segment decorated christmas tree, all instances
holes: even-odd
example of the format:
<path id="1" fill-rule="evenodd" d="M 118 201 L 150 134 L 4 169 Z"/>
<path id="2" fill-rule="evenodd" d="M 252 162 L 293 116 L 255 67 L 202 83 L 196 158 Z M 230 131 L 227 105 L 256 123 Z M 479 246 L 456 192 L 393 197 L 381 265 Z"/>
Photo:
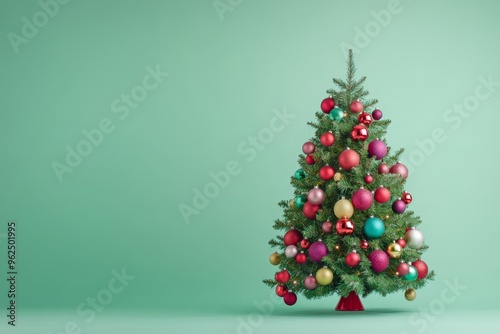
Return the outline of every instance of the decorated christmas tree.
<path id="1" fill-rule="evenodd" d="M 382 111 L 374 107 L 378 101 L 367 97 L 369 92 L 363 88 L 365 77 L 355 80 L 355 64 L 350 50 L 346 80 L 332 79 L 338 89 L 327 91 L 328 96 L 320 104 L 321 112 L 316 112 L 316 121 L 307 123 L 315 129 L 315 136 L 304 144 L 298 162 L 300 167 L 290 179 L 294 190 L 294 199 L 279 202 L 284 211 L 283 217 L 275 221 L 274 228 L 282 232 L 268 243 L 277 250 L 270 257 L 271 265 L 280 266 L 273 279 L 264 280 L 288 306 L 296 304 L 298 292 L 309 299 L 329 296 L 335 293 L 341 296 L 336 310 L 363 310 L 359 295 L 365 297 L 371 293 L 387 294 L 398 291 L 405 291 L 405 298 L 410 301 L 416 298 L 415 290 L 422 287 L 435 275 L 421 258 L 427 247 L 422 233 L 417 227 L 422 221 L 409 208 L 413 196 L 404 187 L 408 174 L 408 168 L 398 161 L 404 149 L 393 151 L 384 138 L 390 120 L 383 120 Z"/>

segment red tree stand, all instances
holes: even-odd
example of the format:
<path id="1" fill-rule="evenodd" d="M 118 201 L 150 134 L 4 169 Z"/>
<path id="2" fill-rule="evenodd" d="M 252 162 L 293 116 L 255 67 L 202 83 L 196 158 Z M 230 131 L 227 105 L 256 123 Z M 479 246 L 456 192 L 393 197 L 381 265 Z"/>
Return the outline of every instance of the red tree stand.
<path id="1" fill-rule="evenodd" d="M 347 297 L 341 297 L 339 301 L 335 310 L 338 311 L 364 311 L 364 308 L 359 297 L 358 296 L 354 291 L 351 291 Z"/>

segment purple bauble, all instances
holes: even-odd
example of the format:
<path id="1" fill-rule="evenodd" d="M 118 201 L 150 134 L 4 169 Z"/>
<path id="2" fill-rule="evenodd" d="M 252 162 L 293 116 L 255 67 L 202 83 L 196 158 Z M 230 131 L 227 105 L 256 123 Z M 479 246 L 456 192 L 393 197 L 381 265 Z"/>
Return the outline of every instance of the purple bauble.
<path id="1" fill-rule="evenodd" d="M 315 145 L 311 142 L 307 142 L 303 144 L 302 149 L 303 153 L 307 155 L 314 153 L 315 149 Z"/>
<path id="2" fill-rule="evenodd" d="M 372 112 L 372 116 L 374 120 L 379 120 L 381 119 L 383 115 L 381 110 L 377 109 L 376 109 Z"/>
<path id="3" fill-rule="evenodd" d="M 397 200 L 393 202 L 392 207 L 393 212 L 394 212 L 397 214 L 402 214 L 406 209 L 406 205 L 403 200 L 399 199 L 397 199 Z"/>
<path id="4" fill-rule="evenodd" d="M 328 250 L 325 244 L 321 241 L 315 241 L 317 242 L 312 243 L 309 248 L 308 250 L 308 254 L 311 260 L 315 262 L 320 262 L 322 258 L 328 254 Z"/>
<path id="5" fill-rule="evenodd" d="M 304 284 L 307 289 L 312 290 L 316 288 L 317 286 L 317 281 L 315 277 L 311 275 L 307 277 L 306 277 L 304 281 Z"/>
<path id="6" fill-rule="evenodd" d="M 403 164 L 399 162 L 398 162 L 390 168 L 389 172 L 393 174 L 398 174 L 404 178 L 405 180 L 408 176 L 408 171 L 407 167 Z"/>
<path id="7" fill-rule="evenodd" d="M 355 191 L 352 196 L 352 203 L 354 207 L 355 208 L 362 211 L 367 210 L 370 208 L 373 202 L 373 196 L 371 192 L 369 190 L 361 188 Z"/>
<path id="8" fill-rule="evenodd" d="M 374 250 L 369 254 L 368 258 L 371 263 L 371 267 L 374 272 L 378 273 L 382 272 L 388 268 L 389 264 L 389 257 L 386 252 L 385 252 L 381 250 Z"/>
<path id="9" fill-rule="evenodd" d="M 373 140 L 369 143 L 368 150 L 368 152 L 370 157 L 375 156 L 376 160 L 380 160 L 384 158 L 386 156 L 387 152 L 387 148 L 385 144 L 382 140 L 379 140 L 378 138 Z"/>
<path id="10" fill-rule="evenodd" d="M 320 205 L 324 200 L 325 198 L 325 194 L 322 190 L 317 187 L 315 187 L 308 192 L 308 201 L 312 204 L 316 205 Z"/>

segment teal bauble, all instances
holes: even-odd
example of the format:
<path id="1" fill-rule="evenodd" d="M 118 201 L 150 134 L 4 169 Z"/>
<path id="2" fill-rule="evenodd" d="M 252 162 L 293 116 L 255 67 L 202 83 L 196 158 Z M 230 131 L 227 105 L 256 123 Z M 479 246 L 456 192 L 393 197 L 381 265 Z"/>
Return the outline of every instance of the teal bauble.
<path id="1" fill-rule="evenodd" d="M 301 169 L 299 169 L 295 172 L 294 177 L 295 179 L 300 180 L 305 178 L 305 172 Z"/>
<path id="2" fill-rule="evenodd" d="M 385 227 L 384 222 L 380 219 L 372 216 L 366 220 L 364 224 L 364 230 L 363 228 L 364 233 L 367 237 L 372 239 L 376 239 L 381 237 L 385 231 Z"/>
<path id="3" fill-rule="evenodd" d="M 416 268 L 414 266 L 410 265 L 409 268 L 409 272 L 404 276 L 403 276 L 405 280 L 410 281 L 414 281 L 416 280 L 418 276 L 418 272 Z"/>
<path id="4" fill-rule="evenodd" d="M 307 200 L 307 196 L 305 195 L 300 195 L 295 198 L 295 206 L 300 209 L 302 209 Z"/>
<path id="5" fill-rule="evenodd" d="M 344 117 L 344 112 L 341 108 L 335 107 L 335 108 L 331 110 L 328 116 L 330 120 L 335 121 L 342 121 Z"/>

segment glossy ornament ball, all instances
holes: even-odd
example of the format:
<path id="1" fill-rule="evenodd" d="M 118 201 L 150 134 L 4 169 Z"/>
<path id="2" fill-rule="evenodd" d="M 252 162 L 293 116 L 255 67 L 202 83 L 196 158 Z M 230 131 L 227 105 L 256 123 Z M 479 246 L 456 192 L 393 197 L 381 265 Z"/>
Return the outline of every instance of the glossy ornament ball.
<path id="1" fill-rule="evenodd" d="M 405 179 L 407 179 L 408 175 L 408 171 L 407 167 L 403 164 L 399 162 L 398 162 L 390 168 L 389 172 L 393 174 L 398 174 Z"/>
<path id="2" fill-rule="evenodd" d="M 371 124 L 373 120 L 372 115 L 368 114 L 370 113 L 362 112 L 358 117 L 358 121 L 359 123 L 365 125 L 367 128 Z"/>
<path id="3" fill-rule="evenodd" d="M 405 291 L 405 298 L 406 300 L 411 301 L 415 300 L 417 295 L 415 290 L 411 288 Z"/>
<path id="4" fill-rule="evenodd" d="M 297 246 L 293 245 L 290 245 L 286 247 L 285 252 L 285 256 L 288 258 L 293 258 L 298 254 L 298 250 Z"/>
<path id="5" fill-rule="evenodd" d="M 333 133 L 330 131 L 322 134 L 320 138 L 320 142 L 321 142 L 323 146 L 328 147 L 333 145 L 335 141 L 335 139 Z"/>
<path id="6" fill-rule="evenodd" d="M 405 280 L 410 281 L 415 281 L 418 277 L 418 272 L 416 268 L 412 265 L 409 265 L 409 270 L 407 274 L 403 276 Z"/>
<path id="7" fill-rule="evenodd" d="M 368 258 L 371 263 L 371 267 L 374 272 L 378 273 L 382 272 L 388 268 L 389 264 L 389 258 L 386 252 L 385 252 L 381 250 L 374 250 L 369 254 Z"/>
<path id="8" fill-rule="evenodd" d="M 327 181 L 331 180 L 334 177 L 335 173 L 334 169 L 330 166 L 328 165 L 324 165 L 326 166 L 321 167 L 319 171 L 319 175 L 322 180 Z"/>
<path id="9" fill-rule="evenodd" d="M 275 280 L 278 282 L 283 283 L 287 283 L 289 280 L 290 279 L 290 275 L 288 271 L 286 270 L 282 270 L 282 271 L 275 273 Z"/>
<path id="10" fill-rule="evenodd" d="M 320 106 L 321 110 L 328 115 L 335 106 L 335 102 L 332 98 L 328 97 L 328 98 L 323 99 Z"/>
<path id="11" fill-rule="evenodd" d="M 297 297 L 295 293 L 291 292 L 287 292 L 284 296 L 283 299 L 286 305 L 287 305 L 291 306 L 295 304 L 297 300 Z"/>
<path id="12" fill-rule="evenodd" d="M 412 201 L 412 195 L 409 193 L 405 191 L 404 191 L 401 197 L 401 198 L 405 204 L 409 205 Z"/>
<path id="13" fill-rule="evenodd" d="M 390 169 L 388 165 L 384 163 L 381 163 L 378 168 L 378 173 L 381 174 L 387 174 L 389 173 L 389 169 Z"/>
<path id="14" fill-rule="evenodd" d="M 332 231 L 333 226 L 332 222 L 328 221 L 325 221 L 322 225 L 322 231 L 325 233 L 331 233 Z"/>
<path id="15" fill-rule="evenodd" d="M 316 218 L 317 211 L 321 208 L 320 207 L 319 205 L 315 205 L 309 202 L 306 202 L 303 207 L 302 210 L 305 217 L 312 220 Z"/>
<path id="16" fill-rule="evenodd" d="M 419 279 L 423 279 L 427 276 L 428 272 L 428 268 L 427 264 L 423 261 L 422 260 L 418 260 L 412 263 L 412 264 L 417 270 Z"/>
<path id="17" fill-rule="evenodd" d="M 355 141 L 364 141 L 368 138 L 369 134 L 369 132 L 367 128 L 362 124 L 358 124 L 353 127 L 351 131 L 351 139 Z"/>
<path id="18" fill-rule="evenodd" d="M 315 152 L 315 145 L 311 142 L 307 142 L 303 144 L 302 149 L 303 153 L 307 155 L 311 154 Z"/>
<path id="19" fill-rule="evenodd" d="M 405 212 L 406 208 L 406 204 L 400 199 L 398 199 L 393 202 L 392 207 L 393 212 L 397 214 L 401 214 Z"/>
<path id="20" fill-rule="evenodd" d="M 378 110 L 380 109 L 376 109 L 372 112 L 372 116 L 374 120 L 380 120 L 382 117 L 383 116 L 382 111 Z"/>
<path id="21" fill-rule="evenodd" d="M 389 190 L 381 185 L 380 187 L 375 190 L 374 195 L 375 200 L 379 203 L 385 203 L 390 200 L 391 194 Z"/>
<path id="22" fill-rule="evenodd" d="M 295 201 L 294 203 L 297 208 L 302 209 L 307 200 L 307 197 L 304 195 L 297 195 L 299 196 L 295 197 Z"/>
<path id="23" fill-rule="evenodd" d="M 321 262 L 322 258 L 328 254 L 328 250 L 325 244 L 321 241 L 317 241 L 313 243 L 309 246 L 308 253 L 310 259 L 315 262 Z"/>
<path id="24" fill-rule="evenodd" d="M 406 231 L 405 237 L 404 239 L 409 247 L 415 249 L 419 249 L 423 246 L 424 242 L 424 237 L 421 231 L 417 230 L 416 228 L 412 227 L 410 230 Z"/>
<path id="25" fill-rule="evenodd" d="M 318 188 L 319 187 L 315 187 L 309 191 L 308 194 L 308 200 L 311 204 L 318 205 L 322 204 L 325 198 L 325 194 L 322 189 Z"/>
<path id="26" fill-rule="evenodd" d="M 342 235 L 350 235 L 354 233 L 354 229 L 355 227 L 354 222 L 352 222 L 349 218 L 345 217 L 343 217 L 336 223 L 335 227 L 337 234 Z"/>
<path id="27" fill-rule="evenodd" d="M 275 265 L 275 266 L 279 264 L 281 260 L 280 259 L 279 255 L 276 251 L 275 253 L 271 254 L 269 258 L 269 262 L 273 265 Z"/>
<path id="28" fill-rule="evenodd" d="M 360 244 L 360 248 L 363 249 L 367 249 L 369 246 L 369 244 L 367 240 L 362 240 Z"/>
<path id="29" fill-rule="evenodd" d="M 317 286 L 317 281 L 315 277 L 311 275 L 310 275 L 306 277 L 304 281 L 304 285 L 307 289 L 312 290 L 316 288 Z"/>
<path id="30" fill-rule="evenodd" d="M 334 277 L 333 273 L 329 268 L 325 267 L 323 267 L 316 272 L 316 280 L 319 284 L 323 285 L 327 285 L 331 283 L 332 282 Z"/>
<path id="31" fill-rule="evenodd" d="M 367 184 L 369 184 L 373 182 L 373 176 L 369 174 L 368 174 L 364 176 L 364 182 Z"/>
<path id="32" fill-rule="evenodd" d="M 294 174 L 294 178 L 298 180 L 304 179 L 305 177 L 305 173 L 302 169 L 298 169 Z"/>
<path id="33" fill-rule="evenodd" d="M 310 241 L 306 238 L 305 238 L 300 241 L 300 247 L 303 249 L 308 249 L 310 245 Z"/>
<path id="34" fill-rule="evenodd" d="M 295 259 L 298 264 L 304 264 L 307 260 L 307 256 L 302 252 L 296 255 Z"/>
<path id="35" fill-rule="evenodd" d="M 359 254 L 356 252 L 355 251 L 348 253 L 346 256 L 345 261 L 347 265 L 348 266 L 352 268 L 357 266 L 360 262 L 361 258 Z"/>
<path id="36" fill-rule="evenodd" d="M 407 263 L 403 262 L 402 262 L 397 266 L 396 273 L 397 275 L 403 277 L 407 274 L 408 274 L 409 270 L 409 265 Z"/>
<path id="37" fill-rule="evenodd" d="M 353 215 L 354 211 L 354 208 L 351 201 L 344 198 L 341 199 L 335 203 L 334 208 L 334 213 L 337 218 L 341 218 L 345 217 L 349 218 Z"/>
<path id="38" fill-rule="evenodd" d="M 338 160 L 340 167 L 341 167 L 347 171 L 349 171 L 353 168 L 358 166 L 360 162 L 360 158 L 357 152 L 348 148 L 346 150 L 342 151 L 338 158 Z"/>
<path id="39" fill-rule="evenodd" d="M 345 115 L 344 111 L 340 108 L 336 107 L 333 109 L 332 109 L 328 116 L 330 120 L 339 122 L 343 120 Z"/>
<path id="40" fill-rule="evenodd" d="M 291 229 L 284 234 L 283 240 L 285 245 L 287 246 L 291 245 L 295 245 L 303 239 L 303 236 L 301 232 L 295 229 Z"/>
<path id="41" fill-rule="evenodd" d="M 356 101 L 352 101 L 350 105 L 350 110 L 354 113 L 359 113 L 363 111 L 363 104 L 358 100 L 354 100 Z"/>
<path id="42" fill-rule="evenodd" d="M 403 238 L 399 238 L 396 242 L 403 248 L 407 247 L 406 246 L 406 242 Z"/>
<path id="43" fill-rule="evenodd" d="M 370 157 L 376 156 L 376 160 L 380 160 L 384 158 L 387 154 L 387 147 L 385 143 L 381 140 L 377 139 L 374 139 L 369 143 L 368 148 L 368 153 Z"/>
<path id="44" fill-rule="evenodd" d="M 399 258 L 401 255 L 403 249 L 398 243 L 394 242 L 389 244 L 386 250 L 387 254 L 392 258 Z"/>
<path id="45" fill-rule="evenodd" d="M 307 164 L 312 165 L 316 163 L 316 161 L 313 154 L 311 154 L 306 156 L 305 160 Z"/>
<path id="46" fill-rule="evenodd" d="M 286 286 L 282 285 L 277 285 L 275 289 L 276 295 L 282 297 L 288 292 L 288 288 Z"/>
<path id="47" fill-rule="evenodd" d="M 373 196 L 371 192 L 369 190 L 361 188 L 355 191 L 354 192 L 352 196 L 352 203 L 355 209 L 362 211 L 368 210 L 372 205 L 373 203 Z"/>
<path id="48" fill-rule="evenodd" d="M 385 231 L 385 227 L 384 222 L 380 219 L 376 217 L 371 216 L 365 221 L 363 229 L 364 234 L 369 238 L 374 239 L 380 238 L 383 234 Z"/>

